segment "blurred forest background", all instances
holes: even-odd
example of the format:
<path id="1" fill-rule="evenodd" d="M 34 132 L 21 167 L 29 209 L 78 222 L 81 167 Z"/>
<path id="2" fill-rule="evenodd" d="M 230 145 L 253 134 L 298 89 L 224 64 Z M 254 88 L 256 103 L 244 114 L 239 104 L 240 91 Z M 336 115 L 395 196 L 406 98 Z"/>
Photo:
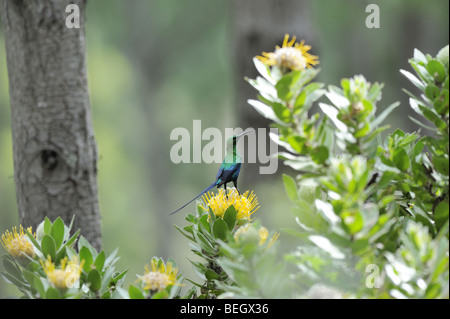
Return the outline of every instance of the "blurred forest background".
<path id="1" fill-rule="evenodd" d="M 396 100 L 402 103 L 388 120 L 393 130 L 398 127 L 409 132 L 418 129 L 408 118 L 407 96 L 400 89 L 411 87 L 398 71 L 409 68 L 407 61 L 415 48 L 434 55 L 449 42 L 449 2 L 445 0 L 380 0 L 376 1 L 292 0 L 191 0 L 187 1 L 165 0 L 89 0 L 86 21 L 89 83 L 94 124 L 99 153 L 99 196 L 102 219 L 103 248 L 109 253 L 118 246 L 120 258 L 117 269 L 129 269 L 127 280 L 133 283 L 153 256 L 172 257 L 177 261 L 181 271 L 191 279 L 197 280 L 186 257 L 195 259 L 185 238 L 171 225 L 185 226 L 184 216 L 194 209 L 194 204 L 172 217 L 167 215 L 198 193 L 214 180 L 219 164 L 172 164 L 169 153 L 174 142 L 168 137 L 174 128 L 183 127 L 192 132 L 192 120 L 202 120 L 202 129 L 209 127 L 263 127 L 260 117 L 245 101 L 257 95 L 243 79 L 244 75 L 254 77 L 252 57 L 281 43 L 285 32 L 297 36 L 313 46 L 311 53 L 319 55 L 321 72 L 317 80 L 330 84 L 339 85 L 340 78 L 362 73 L 369 81 L 385 83 L 379 111 Z M 3 33 L 0 27 L 0 234 L 18 223 L 14 184 L 8 84 Z M 291 223 L 290 204 L 283 188 L 280 173 L 290 171 L 280 165 L 277 175 L 256 175 L 258 164 L 244 164 L 240 179 L 240 190 L 255 190 L 261 206 L 256 215 L 269 230 L 279 230 Z M 380 29 L 366 29 L 366 5 L 376 2 L 380 9 Z M 17 295 L 15 288 L 0 279 L 0 297 Z M 294 240 L 282 232 L 280 245 L 287 251 L 293 248 Z"/>

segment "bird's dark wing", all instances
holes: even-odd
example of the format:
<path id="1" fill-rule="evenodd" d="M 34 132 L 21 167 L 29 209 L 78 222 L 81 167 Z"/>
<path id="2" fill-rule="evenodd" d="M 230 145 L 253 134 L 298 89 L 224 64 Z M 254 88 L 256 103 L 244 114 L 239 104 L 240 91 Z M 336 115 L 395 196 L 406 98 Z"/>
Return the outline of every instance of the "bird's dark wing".
<path id="1" fill-rule="evenodd" d="M 216 181 L 218 181 L 222 174 L 224 170 L 224 166 L 223 163 L 220 167 L 218 172 L 216 176 Z"/>
<path id="2" fill-rule="evenodd" d="M 236 163 L 232 165 L 223 166 L 225 165 L 221 166 L 218 173 L 216 177 L 216 183 L 217 187 L 219 187 L 226 183 L 233 182 L 231 181 L 236 180 L 239 173 L 241 167 L 241 163 Z"/>

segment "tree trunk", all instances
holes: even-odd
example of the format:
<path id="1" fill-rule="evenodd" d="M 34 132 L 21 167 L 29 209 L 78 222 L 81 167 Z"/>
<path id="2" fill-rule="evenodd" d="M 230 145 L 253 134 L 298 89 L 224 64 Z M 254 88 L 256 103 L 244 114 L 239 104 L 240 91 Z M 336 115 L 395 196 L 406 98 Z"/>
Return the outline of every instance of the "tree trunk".
<path id="1" fill-rule="evenodd" d="M 91 117 L 86 68 L 86 44 L 84 24 L 86 0 L 42 0 L 38 1 L 2 0 L 0 8 L 5 38 L 9 83 L 13 143 L 14 171 L 20 224 L 35 228 L 46 216 L 53 220 L 59 215 L 67 224 L 75 214 L 74 230 L 80 229 L 83 236 L 98 250 L 101 246 L 100 219 L 97 194 L 97 154 Z M 76 4 L 80 11 L 80 28 L 70 28 L 66 27 L 66 19 L 70 12 L 66 13 L 66 7 L 70 4 Z"/>

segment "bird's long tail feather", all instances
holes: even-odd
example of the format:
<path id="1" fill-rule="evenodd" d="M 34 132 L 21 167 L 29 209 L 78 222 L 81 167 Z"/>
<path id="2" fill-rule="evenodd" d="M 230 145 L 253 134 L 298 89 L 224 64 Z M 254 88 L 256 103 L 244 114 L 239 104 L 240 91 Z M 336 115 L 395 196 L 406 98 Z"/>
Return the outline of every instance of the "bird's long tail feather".
<path id="1" fill-rule="evenodd" d="M 173 212 L 168 215 L 170 215 L 174 214 L 181 210 L 189 204 L 201 196 L 205 193 L 207 192 L 216 186 L 216 182 L 215 182 L 209 186 L 198 195 L 188 202 L 178 209 Z"/>

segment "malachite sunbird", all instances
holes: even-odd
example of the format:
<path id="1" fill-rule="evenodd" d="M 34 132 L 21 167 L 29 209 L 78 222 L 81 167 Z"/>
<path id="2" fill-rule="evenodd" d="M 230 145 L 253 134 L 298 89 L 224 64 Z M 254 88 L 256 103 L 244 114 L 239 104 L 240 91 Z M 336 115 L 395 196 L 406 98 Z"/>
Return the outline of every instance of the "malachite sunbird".
<path id="1" fill-rule="evenodd" d="M 199 194 L 188 202 L 170 214 L 171 215 L 176 213 L 201 196 L 215 187 L 219 188 L 223 185 L 226 193 L 227 183 L 233 182 L 235 188 L 239 191 L 237 185 L 237 181 L 241 167 L 242 159 L 239 154 L 237 150 L 237 140 L 244 135 L 254 131 L 253 129 L 249 129 L 238 135 L 233 136 L 227 140 L 226 151 L 226 155 L 221 165 L 217 174 L 215 182 L 210 185 Z"/>

